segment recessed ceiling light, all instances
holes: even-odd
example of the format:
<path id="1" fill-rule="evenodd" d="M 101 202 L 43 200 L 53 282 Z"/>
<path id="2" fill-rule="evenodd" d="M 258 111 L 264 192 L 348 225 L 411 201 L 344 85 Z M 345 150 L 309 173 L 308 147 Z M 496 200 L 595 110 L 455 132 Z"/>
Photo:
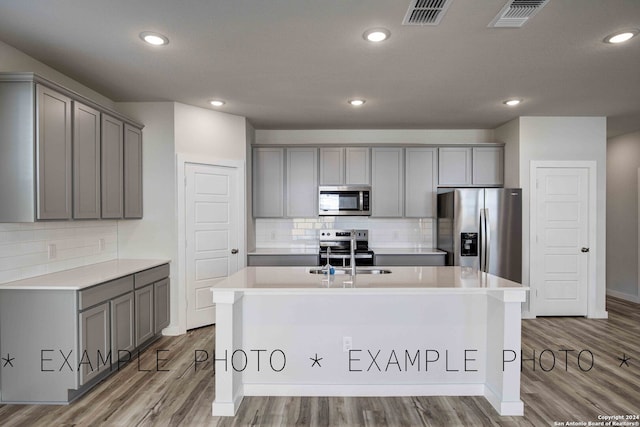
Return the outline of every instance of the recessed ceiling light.
<path id="1" fill-rule="evenodd" d="M 363 37 L 368 41 L 376 43 L 386 40 L 390 37 L 390 31 L 384 28 L 375 28 L 367 30 L 363 33 Z"/>
<path id="2" fill-rule="evenodd" d="M 220 107 L 224 105 L 225 105 L 225 101 L 220 100 L 216 99 L 215 100 L 211 100 L 210 103 L 211 105 L 216 107 Z"/>
<path id="3" fill-rule="evenodd" d="M 627 30 L 615 33 L 605 37 L 603 41 L 606 43 L 615 44 L 622 43 L 627 41 L 634 37 L 639 33 L 637 29 L 632 30 Z"/>
<path id="4" fill-rule="evenodd" d="M 156 46 L 162 46 L 166 45 L 170 42 L 167 37 L 161 34 L 153 32 L 146 31 L 139 34 L 140 38 L 147 43 Z"/>
<path id="5" fill-rule="evenodd" d="M 503 102 L 504 104 L 510 106 L 514 106 L 518 105 L 523 101 L 520 99 L 510 99 Z"/>
<path id="6" fill-rule="evenodd" d="M 352 106 L 357 107 L 358 107 L 363 105 L 366 101 L 363 99 L 352 99 L 347 102 Z"/>

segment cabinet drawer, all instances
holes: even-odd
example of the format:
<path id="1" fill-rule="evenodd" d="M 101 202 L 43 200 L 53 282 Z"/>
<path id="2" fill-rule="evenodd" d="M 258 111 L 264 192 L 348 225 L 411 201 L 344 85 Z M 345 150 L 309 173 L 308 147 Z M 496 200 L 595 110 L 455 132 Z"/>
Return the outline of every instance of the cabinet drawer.
<path id="1" fill-rule="evenodd" d="M 130 275 L 95 286 L 79 291 L 79 309 L 82 310 L 116 297 L 125 293 L 133 290 L 134 286 L 134 280 L 133 275 Z"/>
<path id="2" fill-rule="evenodd" d="M 160 280 L 169 276 L 170 272 L 168 263 L 160 266 L 149 269 L 135 274 L 135 288 L 137 289 Z"/>

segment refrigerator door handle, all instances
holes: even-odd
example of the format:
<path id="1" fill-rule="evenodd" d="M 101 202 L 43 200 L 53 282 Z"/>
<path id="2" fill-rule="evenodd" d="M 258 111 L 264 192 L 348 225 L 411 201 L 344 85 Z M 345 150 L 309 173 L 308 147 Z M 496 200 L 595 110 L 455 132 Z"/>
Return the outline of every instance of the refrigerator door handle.
<path id="1" fill-rule="evenodd" d="M 479 230 L 479 270 L 484 272 L 485 264 L 485 229 L 484 231 L 485 223 L 485 209 L 480 209 Z"/>
<path id="2" fill-rule="evenodd" d="M 485 265 L 484 272 L 488 273 L 489 268 L 490 264 L 490 246 L 491 248 L 490 241 L 490 227 L 489 210 L 488 207 L 485 211 L 484 219 L 485 221 L 484 225 L 485 229 L 485 237 L 484 241 L 485 249 Z"/>

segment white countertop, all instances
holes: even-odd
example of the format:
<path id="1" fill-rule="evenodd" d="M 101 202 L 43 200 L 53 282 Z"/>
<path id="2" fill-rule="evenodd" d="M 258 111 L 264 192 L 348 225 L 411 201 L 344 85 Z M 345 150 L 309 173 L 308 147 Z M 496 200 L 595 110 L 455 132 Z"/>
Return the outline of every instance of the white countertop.
<path id="1" fill-rule="evenodd" d="M 372 249 L 376 255 L 446 255 L 446 252 L 438 249 L 432 248 L 396 248 L 374 247 L 370 247 L 371 251 Z"/>
<path id="2" fill-rule="evenodd" d="M 319 248 L 317 247 L 315 248 L 259 248 L 252 251 L 248 252 L 248 255 L 313 255 L 317 256 L 319 252 Z"/>
<path id="3" fill-rule="evenodd" d="M 465 267 L 388 267 L 390 274 L 357 274 L 353 285 L 343 283 L 351 280 L 350 274 L 334 275 L 327 281 L 327 276 L 322 274 L 310 274 L 309 270 L 317 267 L 247 267 L 219 282 L 211 288 L 215 299 L 217 291 L 241 291 L 245 293 L 276 293 L 281 292 L 306 293 L 346 292 L 351 293 L 398 293 L 402 292 L 423 293 L 485 293 L 489 290 L 504 291 L 508 290 L 523 291 L 530 289 L 521 284 Z M 385 269 L 385 267 L 366 267 L 372 269 Z"/>
<path id="4" fill-rule="evenodd" d="M 169 263 L 169 260 L 129 259 L 114 260 L 43 275 L 11 282 L 0 284 L 0 290 L 79 290 L 125 276 L 164 264 Z"/>

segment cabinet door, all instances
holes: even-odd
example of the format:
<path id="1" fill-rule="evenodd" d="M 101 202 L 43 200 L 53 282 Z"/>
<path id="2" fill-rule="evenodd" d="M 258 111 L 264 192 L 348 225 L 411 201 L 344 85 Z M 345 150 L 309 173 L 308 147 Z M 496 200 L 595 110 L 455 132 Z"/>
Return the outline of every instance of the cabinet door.
<path id="1" fill-rule="evenodd" d="M 80 385 L 85 384 L 101 372 L 110 369 L 111 363 L 110 329 L 109 314 L 109 302 L 85 311 L 79 314 L 80 336 L 80 359 L 79 363 Z"/>
<path id="2" fill-rule="evenodd" d="M 370 164 L 370 148 L 355 148 L 346 148 L 346 171 L 345 184 L 369 185 L 371 183 L 370 172 L 371 167 Z"/>
<path id="3" fill-rule="evenodd" d="M 41 85 L 37 85 L 37 168 L 38 180 L 37 215 L 38 219 L 70 219 L 72 215 L 72 130 L 71 126 L 72 108 L 71 99 Z"/>
<path id="4" fill-rule="evenodd" d="M 472 149 L 468 147 L 444 147 L 439 149 L 438 164 L 438 184 L 441 186 L 467 186 L 472 184 L 471 167 L 472 169 Z"/>
<path id="5" fill-rule="evenodd" d="M 253 211 L 254 217 L 284 217 L 284 149 L 280 148 L 255 148 L 253 151 Z"/>
<path id="6" fill-rule="evenodd" d="M 73 116 L 73 217 L 80 219 L 100 219 L 100 115 L 98 111 L 78 102 L 74 101 Z"/>
<path id="7" fill-rule="evenodd" d="M 504 147 L 473 147 L 473 184 L 487 186 L 502 186 L 504 183 Z"/>
<path id="8" fill-rule="evenodd" d="M 435 148 L 406 148 L 405 173 L 405 217 L 435 217 L 435 203 L 437 187 L 437 153 Z"/>
<path id="9" fill-rule="evenodd" d="M 110 301 L 111 327 L 111 351 L 113 363 L 123 358 L 128 360 L 131 352 L 135 349 L 134 306 L 134 293 L 130 292 L 120 297 Z"/>
<path id="10" fill-rule="evenodd" d="M 326 147 L 328 148 L 320 148 L 320 185 L 340 185 L 344 184 L 345 162 L 345 150 L 342 148 Z"/>
<path id="11" fill-rule="evenodd" d="M 286 176 L 287 200 L 287 206 L 286 215 L 289 217 L 318 217 L 318 167 L 317 148 L 289 148 L 287 151 L 287 172 Z"/>
<path id="12" fill-rule="evenodd" d="M 402 217 L 403 213 L 403 148 L 373 148 L 372 155 L 372 216 L 383 217 Z"/>
<path id="13" fill-rule="evenodd" d="M 141 130 L 125 123 L 124 128 L 124 218 L 143 218 L 143 191 L 142 168 L 142 134 Z"/>
<path id="14" fill-rule="evenodd" d="M 154 330 L 155 334 L 158 334 L 170 324 L 170 293 L 169 278 L 162 279 L 154 284 L 154 317 L 155 325 Z"/>
<path id="15" fill-rule="evenodd" d="M 135 291 L 135 337 L 136 347 L 137 347 L 144 343 L 149 339 L 154 336 L 154 315 L 153 310 L 154 306 L 153 293 L 153 285 L 150 285 Z"/>
<path id="16" fill-rule="evenodd" d="M 101 188 L 102 218 L 123 218 L 123 122 L 107 115 L 102 114 L 101 145 Z"/>

